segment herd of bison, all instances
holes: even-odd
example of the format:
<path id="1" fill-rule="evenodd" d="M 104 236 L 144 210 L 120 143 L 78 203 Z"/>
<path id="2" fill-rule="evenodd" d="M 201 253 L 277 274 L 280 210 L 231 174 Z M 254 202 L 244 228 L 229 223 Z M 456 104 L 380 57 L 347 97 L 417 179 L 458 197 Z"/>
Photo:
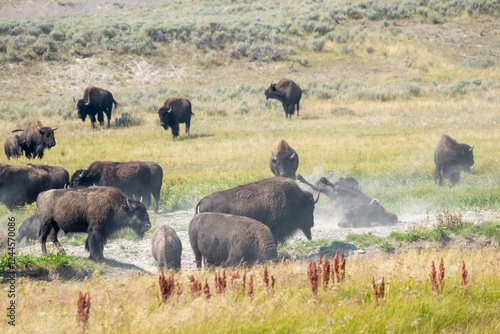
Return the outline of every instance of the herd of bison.
<path id="1" fill-rule="evenodd" d="M 381 205 L 377 199 L 363 192 L 355 179 L 347 176 L 332 183 L 333 172 L 311 184 L 296 172 L 299 165 L 299 154 L 283 139 L 271 154 L 270 169 L 275 176 L 208 195 L 198 202 L 195 215 L 189 225 L 189 238 L 195 257 L 197 267 L 201 268 L 204 259 L 205 266 L 234 266 L 278 259 L 277 244 L 282 243 L 299 230 L 310 240 L 314 220 L 314 208 L 322 192 L 331 200 L 330 212 L 340 227 L 365 227 L 373 224 L 390 225 L 398 222 L 398 216 Z M 142 161 L 119 162 L 107 161 L 95 161 L 88 168 L 75 171 L 71 177 L 63 167 L 38 164 L 14 166 L 0 162 L 0 201 L 10 209 L 36 202 L 37 214 L 25 220 L 19 229 L 16 245 L 23 239 L 40 242 L 43 255 L 47 252 L 46 243 L 48 236 L 60 252 L 65 252 L 58 239 L 62 233 L 88 233 L 84 246 L 93 261 L 104 261 L 103 250 L 109 235 L 127 226 L 141 237 L 152 227 L 147 210 L 154 203 L 154 213 L 158 212 L 164 170 L 156 162 Z M 454 185 L 459 182 L 461 169 L 468 170 L 474 164 L 473 148 L 442 134 L 434 154 L 435 167 L 434 181 L 441 186 L 445 177 Z M 7 159 L 16 158 L 24 153 L 27 158 L 42 158 L 45 150 L 56 145 L 54 129 L 43 125 L 38 119 L 20 133 L 7 138 L 4 146 Z M 117 103 L 109 91 L 92 86 L 85 89 L 83 98 L 77 101 L 78 116 L 83 122 L 88 115 L 93 129 L 96 118 L 102 127 L 106 114 L 109 128 L 112 110 Z M 182 243 L 174 230 L 166 225 L 157 228 L 152 238 L 152 252 L 159 268 L 179 269 L 181 265 Z M 184 98 L 170 97 L 158 111 L 161 125 L 166 131 L 171 127 L 173 141 L 179 134 L 179 124 L 184 122 L 188 136 L 192 112 L 190 102 Z M 276 84 L 272 83 L 265 93 L 266 99 L 273 98 L 282 102 L 286 117 L 292 117 L 296 109 L 299 116 L 299 104 L 303 90 L 291 80 L 283 79 Z M 0 229 L 0 240 L 7 237 L 5 231 Z M 308 186 L 304 191 L 295 180 Z"/>

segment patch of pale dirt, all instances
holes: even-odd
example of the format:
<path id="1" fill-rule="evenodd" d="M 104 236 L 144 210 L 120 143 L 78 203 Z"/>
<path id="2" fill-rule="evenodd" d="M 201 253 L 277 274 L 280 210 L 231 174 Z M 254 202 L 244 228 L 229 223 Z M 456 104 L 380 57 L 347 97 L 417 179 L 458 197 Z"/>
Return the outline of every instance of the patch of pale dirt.
<path id="1" fill-rule="evenodd" d="M 152 255 L 150 238 L 145 238 L 141 240 L 132 240 L 118 239 L 108 241 L 104 249 L 104 256 L 109 267 L 103 275 L 114 276 L 127 275 L 138 271 L 156 274 L 157 270 Z M 435 216 L 424 214 L 410 217 L 403 217 L 401 222 L 393 226 L 375 226 L 367 228 L 339 228 L 331 219 L 315 214 L 315 225 L 312 230 L 313 240 L 328 239 L 332 241 L 345 241 L 347 234 L 357 234 L 370 233 L 374 235 L 384 237 L 395 231 L 405 231 L 409 228 L 420 226 L 430 227 L 436 224 Z M 156 226 L 167 225 L 173 228 L 180 238 L 183 248 L 181 260 L 182 273 L 190 273 L 196 270 L 193 253 L 189 242 L 188 229 L 189 224 L 195 213 L 193 209 L 188 210 L 156 214 L 150 213 L 156 220 Z M 446 243 L 434 242 L 422 242 L 393 244 L 396 252 L 403 252 L 413 248 L 420 249 L 460 246 L 465 242 L 452 237 Z M 388 254 L 377 246 L 372 246 L 365 249 L 359 249 L 351 244 L 347 244 L 346 255 L 359 260 L 382 256 Z M 477 224 L 486 221 L 500 221 L 500 212 L 492 211 L 482 211 L 478 212 L 468 211 L 463 216 L 463 221 L 469 221 Z M 81 257 L 89 257 L 83 246 L 71 246 L 63 243 L 66 253 Z M 466 241 L 472 247 L 482 247 L 491 246 L 492 240 L 480 236 Z M 23 253 L 41 254 L 40 245 L 36 244 L 19 250 Z M 301 232 L 297 232 L 288 243 L 302 242 L 307 240 Z M 301 255 L 297 260 L 306 260 L 316 257 L 319 253 L 315 253 Z M 53 245 L 48 241 L 48 252 L 55 252 Z"/>

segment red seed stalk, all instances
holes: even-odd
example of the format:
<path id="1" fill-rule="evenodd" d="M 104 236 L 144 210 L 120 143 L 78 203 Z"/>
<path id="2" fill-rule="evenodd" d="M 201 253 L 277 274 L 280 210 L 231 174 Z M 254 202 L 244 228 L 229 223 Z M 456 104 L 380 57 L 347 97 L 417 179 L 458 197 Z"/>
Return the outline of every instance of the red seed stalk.
<path id="1" fill-rule="evenodd" d="M 372 286 L 374 291 L 375 301 L 378 303 L 384 302 L 383 301 L 385 293 L 385 289 L 384 278 L 383 276 L 382 281 L 380 285 L 378 287 L 374 279 L 374 276 L 372 276 Z"/>
<path id="2" fill-rule="evenodd" d="M 468 271 L 466 270 L 466 266 L 464 261 L 463 260 L 462 271 L 462 286 L 465 287 L 468 285 L 467 277 Z"/>
<path id="3" fill-rule="evenodd" d="M 187 277 L 191 283 L 190 289 L 193 296 L 195 298 L 199 297 L 202 289 L 202 285 L 195 277 L 194 279 L 194 275 L 191 275 Z"/>
<path id="4" fill-rule="evenodd" d="M 162 301 L 164 304 L 172 293 L 173 292 L 175 283 L 174 282 L 174 276 L 173 272 L 167 279 L 165 276 L 163 271 L 162 271 L 159 276 L 159 282 L 160 290 L 162 298 Z"/>
<path id="5" fill-rule="evenodd" d="M 248 291 L 248 295 L 253 301 L 253 274 L 250 274 L 249 284 Z"/>
<path id="6" fill-rule="evenodd" d="M 327 287 L 329 282 L 330 272 L 330 261 L 327 259 L 326 259 L 323 264 L 323 265 L 322 269 L 323 287 L 325 291 Z"/>
<path id="7" fill-rule="evenodd" d="M 243 296 L 245 294 L 246 284 L 246 268 L 245 268 L 242 281 L 243 285 L 242 283 L 242 292 Z"/>
<path id="8" fill-rule="evenodd" d="M 318 271 L 316 263 L 316 261 L 310 261 L 310 263 L 307 270 L 308 277 L 311 285 L 311 289 L 313 293 L 313 299 L 317 299 L 317 292 L 319 280 Z"/>
<path id="9" fill-rule="evenodd" d="M 271 275 L 271 289 L 273 292 L 274 294 L 274 289 L 275 279 L 273 275 Z"/>
<path id="10" fill-rule="evenodd" d="M 205 294 L 205 299 L 208 300 L 210 299 L 210 291 L 208 283 L 208 279 L 205 279 L 205 284 L 203 288 L 204 296 Z"/>
<path id="11" fill-rule="evenodd" d="M 262 275 L 264 275 L 263 279 L 267 289 L 268 287 L 269 289 L 269 277 L 268 275 L 267 264 L 264 269 L 264 274 Z"/>
<path id="12" fill-rule="evenodd" d="M 337 281 L 337 283 L 340 282 L 340 262 L 338 255 L 338 253 L 336 250 L 336 254 L 333 261 L 333 268 Z"/>
<path id="13" fill-rule="evenodd" d="M 346 261 L 344 254 L 344 253 L 343 249 L 341 252 L 341 256 L 340 265 L 339 264 L 340 269 L 341 281 L 344 280 L 345 275 L 345 271 Z"/>
<path id="14" fill-rule="evenodd" d="M 436 273 L 434 262 L 435 261 L 432 261 L 431 272 L 429 275 L 432 287 L 432 289 L 436 291 L 437 292 L 439 292 L 439 287 L 437 282 Z"/>
<path id="15" fill-rule="evenodd" d="M 88 325 L 89 313 L 91 304 L 90 301 L 90 294 L 86 292 L 84 296 L 79 290 L 79 298 L 77 302 L 77 320 L 82 326 L 82 332 L 84 333 Z"/>
<path id="16" fill-rule="evenodd" d="M 442 256 L 441 259 L 439 269 L 439 276 L 438 276 L 440 288 L 440 292 L 443 293 L 444 287 L 444 280 L 445 270 Z"/>

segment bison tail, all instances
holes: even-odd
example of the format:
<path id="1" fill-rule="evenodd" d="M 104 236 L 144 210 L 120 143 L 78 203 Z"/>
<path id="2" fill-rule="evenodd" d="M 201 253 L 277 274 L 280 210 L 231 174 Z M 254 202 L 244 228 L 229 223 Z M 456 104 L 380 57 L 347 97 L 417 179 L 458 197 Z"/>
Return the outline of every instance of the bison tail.
<path id="1" fill-rule="evenodd" d="M 12 133 L 21 131 L 25 131 L 21 129 L 16 129 L 18 130 L 13 130 Z"/>
<path id="2" fill-rule="evenodd" d="M 112 101 L 114 105 L 115 109 L 117 108 L 118 104 L 114 99 L 113 97 L 112 100 Z"/>
<path id="3" fill-rule="evenodd" d="M 304 94 L 307 93 L 309 89 L 304 89 L 306 90 L 302 90 L 300 91 Z"/>
<path id="4" fill-rule="evenodd" d="M 201 201 L 199 202 L 198 203 L 195 209 L 195 214 L 198 214 L 200 212 L 198 210 L 201 203 Z"/>

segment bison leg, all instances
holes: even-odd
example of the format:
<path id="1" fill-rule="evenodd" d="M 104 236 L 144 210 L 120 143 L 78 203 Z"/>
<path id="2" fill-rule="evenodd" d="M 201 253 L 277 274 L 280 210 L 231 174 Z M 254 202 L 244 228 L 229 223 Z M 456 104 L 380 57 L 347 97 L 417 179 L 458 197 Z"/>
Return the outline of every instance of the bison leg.
<path id="1" fill-rule="evenodd" d="M 441 170 L 437 165 L 434 174 L 434 178 L 435 182 L 438 186 L 442 186 L 443 182 L 443 179 L 441 174 Z"/>
<path id="2" fill-rule="evenodd" d="M 52 228 L 52 222 L 46 222 L 41 225 L 39 232 L 39 241 L 41 245 L 42 254 L 44 255 L 47 253 L 46 244 L 47 238 Z"/>
<path id="3" fill-rule="evenodd" d="M 95 124 L 96 120 L 95 115 L 88 115 L 91 122 L 91 128 L 95 128 Z"/>
<path id="4" fill-rule="evenodd" d="M 90 259 L 94 261 L 95 262 L 104 262 L 103 252 L 104 244 L 102 238 L 97 235 L 89 234 L 88 238 L 87 239 L 88 244 L 86 242 L 86 246 L 88 245 L 88 248 L 90 252 Z"/>
<path id="5" fill-rule="evenodd" d="M 159 205 L 160 191 L 156 191 L 151 195 L 153 195 L 155 203 L 154 212 L 157 213 L 158 213 L 159 209 Z"/>
<path id="6" fill-rule="evenodd" d="M 102 110 L 97 113 L 98 118 L 97 118 L 101 127 L 102 126 L 104 125 L 104 114 Z"/>
<path id="7" fill-rule="evenodd" d="M 201 268 L 202 266 L 202 256 L 200 250 L 196 248 L 196 250 L 193 246 L 194 256 L 195 254 L 195 260 L 197 268 Z"/>
<path id="8" fill-rule="evenodd" d="M 186 131 L 187 136 L 190 136 L 190 122 L 189 120 L 185 122 L 186 126 L 185 133 Z"/>
<path id="9" fill-rule="evenodd" d="M 459 183 L 460 181 L 460 171 L 459 171 L 452 173 L 450 176 L 450 180 L 452 184 L 452 187 Z"/>
<path id="10" fill-rule="evenodd" d="M 298 102 L 296 106 L 297 114 L 297 118 L 300 118 L 299 113 L 299 104 Z"/>
<path id="11" fill-rule="evenodd" d="M 59 233 L 60 228 L 56 223 L 55 225 L 54 223 L 53 228 L 50 232 L 51 237 L 52 241 L 58 250 L 58 253 L 65 254 L 65 252 L 57 237 L 58 231 Z"/>

